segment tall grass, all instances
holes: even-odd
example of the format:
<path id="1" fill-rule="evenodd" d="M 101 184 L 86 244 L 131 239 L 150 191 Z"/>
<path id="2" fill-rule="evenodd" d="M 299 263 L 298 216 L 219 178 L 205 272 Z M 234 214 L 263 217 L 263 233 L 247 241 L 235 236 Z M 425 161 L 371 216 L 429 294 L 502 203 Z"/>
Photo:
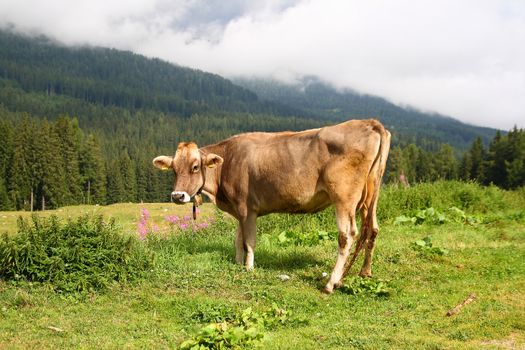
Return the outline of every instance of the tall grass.
<path id="1" fill-rule="evenodd" d="M 431 207 L 443 211 L 451 207 L 457 207 L 468 213 L 485 214 L 497 214 L 503 211 L 522 210 L 525 205 L 525 190 L 507 191 L 494 186 L 484 187 L 474 182 L 446 181 L 440 181 L 433 183 L 423 183 L 407 188 L 394 185 L 387 185 L 382 188 L 379 202 L 378 215 L 379 220 L 392 220 L 401 215 L 413 215 L 419 210 Z"/>
<path id="2" fill-rule="evenodd" d="M 31 222 L 19 219 L 18 234 L 14 236 L 3 235 L 0 241 L 0 278 L 14 281 L 49 282 L 56 290 L 70 292 L 80 292 L 105 289 L 111 282 L 126 282 L 136 280 L 153 266 L 153 254 L 134 237 L 121 235 L 113 221 L 105 222 L 102 217 L 83 216 L 76 220 L 63 223 L 55 216 L 43 220 L 34 215 Z"/>
<path id="3" fill-rule="evenodd" d="M 421 183 L 407 188 L 394 185 L 384 185 L 381 189 L 377 214 L 380 222 L 393 222 L 395 218 L 402 215 L 413 216 L 420 210 L 432 207 L 440 211 L 445 211 L 452 207 L 456 207 L 470 214 L 477 214 L 491 216 L 497 216 L 503 213 L 523 212 L 525 205 L 525 187 L 511 192 L 494 186 L 482 186 L 474 182 L 446 181 L 440 181 L 433 183 Z M 258 219 L 258 232 L 275 234 L 290 229 L 302 232 L 316 230 L 336 231 L 335 210 L 331 207 L 321 212 L 310 215 L 280 214 L 273 214 Z"/>

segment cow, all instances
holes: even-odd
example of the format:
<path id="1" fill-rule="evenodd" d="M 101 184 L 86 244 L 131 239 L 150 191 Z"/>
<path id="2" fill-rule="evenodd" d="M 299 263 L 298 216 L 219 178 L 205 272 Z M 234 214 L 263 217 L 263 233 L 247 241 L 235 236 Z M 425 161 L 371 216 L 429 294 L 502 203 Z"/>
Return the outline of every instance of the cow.
<path id="1" fill-rule="evenodd" d="M 376 215 L 379 189 L 387 160 L 390 146 L 390 134 L 378 120 L 350 120 L 336 125 L 296 132 L 253 132 L 236 135 L 218 143 L 200 148 L 193 142 L 180 142 L 174 156 L 158 156 L 152 162 L 157 168 L 175 171 L 175 181 L 171 198 L 177 204 L 189 203 L 202 192 L 220 209 L 230 214 L 239 221 L 235 242 L 235 261 L 250 270 L 254 269 L 254 251 L 256 243 L 256 218 L 271 213 L 314 213 L 334 204 L 338 231 L 338 253 L 335 266 L 323 292 L 330 293 L 339 286 L 349 267 L 348 260 L 351 247 L 357 237 L 356 213 L 361 214 L 361 231 L 350 266 L 364 244 L 366 255 L 359 275 L 371 277 L 371 265 L 376 236 L 379 230 Z"/>

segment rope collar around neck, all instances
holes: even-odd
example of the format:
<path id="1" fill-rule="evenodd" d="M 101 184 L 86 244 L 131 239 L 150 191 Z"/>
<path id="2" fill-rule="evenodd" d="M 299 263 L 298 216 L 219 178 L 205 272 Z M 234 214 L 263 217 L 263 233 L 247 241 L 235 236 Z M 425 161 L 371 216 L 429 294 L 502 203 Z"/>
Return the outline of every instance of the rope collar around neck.
<path id="1" fill-rule="evenodd" d="M 201 193 L 205 185 L 206 177 L 206 173 L 205 175 L 206 170 L 205 167 L 201 166 L 202 177 L 203 183 L 202 185 L 193 197 L 192 203 L 193 203 L 192 213 L 193 215 L 193 220 L 197 220 L 197 208 L 202 202 L 202 200 Z"/>

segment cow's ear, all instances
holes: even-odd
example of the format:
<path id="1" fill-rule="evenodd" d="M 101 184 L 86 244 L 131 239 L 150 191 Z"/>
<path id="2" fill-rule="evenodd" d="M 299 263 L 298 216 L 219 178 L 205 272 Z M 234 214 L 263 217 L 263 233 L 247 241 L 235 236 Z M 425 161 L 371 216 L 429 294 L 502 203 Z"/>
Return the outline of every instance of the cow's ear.
<path id="1" fill-rule="evenodd" d="M 154 159 L 153 160 L 153 165 L 158 168 L 162 170 L 169 170 L 172 166 L 173 159 L 172 157 L 164 156 L 159 156 Z"/>
<path id="2" fill-rule="evenodd" d="M 204 165 L 210 168 L 212 168 L 219 165 L 223 163 L 223 158 L 215 154 L 207 154 L 204 161 Z"/>

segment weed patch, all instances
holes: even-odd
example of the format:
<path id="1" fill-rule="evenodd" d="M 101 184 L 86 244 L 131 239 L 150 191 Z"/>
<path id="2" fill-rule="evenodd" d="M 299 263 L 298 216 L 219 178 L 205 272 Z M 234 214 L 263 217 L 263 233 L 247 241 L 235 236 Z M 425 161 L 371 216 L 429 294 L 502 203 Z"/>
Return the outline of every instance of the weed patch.
<path id="1" fill-rule="evenodd" d="M 240 313 L 232 317 L 230 311 L 224 314 L 224 310 L 220 310 L 218 314 L 214 309 L 210 315 L 198 314 L 205 319 L 221 319 L 223 322 L 215 323 L 211 323 L 203 327 L 199 330 L 198 334 L 180 344 L 180 349 L 240 349 L 249 348 L 261 342 L 264 338 L 265 330 L 270 329 L 275 329 L 280 326 L 301 323 L 306 323 L 306 321 L 293 318 L 290 312 L 273 304 L 271 309 L 261 312 L 256 312 L 250 307 L 244 310 Z"/>
<path id="2" fill-rule="evenodd" d="M 420 240 L 415 241 L 410 245 L 412 249 L 418 252 L 422 255 L 430 258 L 439 256 L 443 256 L 448 254 L 448 250 L 440 247 L 433 246 L 432 240 L 431 236 L 427 236 Z"/>
<path id="3" fill-rule="evenodd" d="M 343 284 L 339 289 L 343 293 L 356 296 L 365 295 L 379 297 L 387 297 L 391 295 L 391 291 L 386 282 L 382 280 L 373 279 L 356 276 L 352 278 L 349 282 Z"/>
<path id="4" fill-rule="evenodd" d="M 229 307 L 222 305 L 213 305 L 208 307 L 199 309 L 191 314 L 190 318 L 200 323 L 216 323 L 233 322 L 236 317 L 236 313 Z"/>
<path id="5" fill-rule="evenodd" d="M 338 234 L 336 231 L 329 232 L 322 230 L 310 231 L 302 232 L 294 230 L 285 230 L 280 233 L 277 238 L 279 245 L 290 245 L 311 246 L 316 245 L 322 242 L 336 239 Z"/>
<path id="6" fill-rule="evenodd" d="M 412 224 L 418 225 L 425 224 L 429 224 L 440 225 L 449 222 L 471 224 L 481 223 L 482 221 L 481 216 L 466 215 L 464 211 L 456 207 L 451 207 L 445 212 L 441 212 L 431 207 L 429 208 L 420 210 L 413 216 L 402 215 L 395 218 L 394 223 L 395 225 Z"/>
<path id="7" fill-rule="evenodd" d="M 251 347 L 260 342 L 264 338 L 264 333 L 258 328 L 251 326 L 237 326 L 224 322 L 222 323 L 213 323 L 201 328 L 198 334 L 190 339 L 185 341 L 180 345 L 179 349 L 183 350 L 218 349 L 241 349 Z"/>
<path id="8" fill-rule="evenodd" d="M 118 231 L 113 221 L 106 222 L 100 217 L 83 216 L 74 221 L 63 224 L 55 216 L 45 220 L 33 215 L 31 223 L 21 218 L 18 223 L 18 234 L 14 236 L 3 235 L 0 241 L 0 278 L 17 283 L 26 281 L 33 282 L 49 282 L 57 291 L 70 292 L 80 292 L 105 289 L 113 282 L 131 282 L 143 276 L 153 265 L 153 254 L 133 237 L 125 237 Z"/>

